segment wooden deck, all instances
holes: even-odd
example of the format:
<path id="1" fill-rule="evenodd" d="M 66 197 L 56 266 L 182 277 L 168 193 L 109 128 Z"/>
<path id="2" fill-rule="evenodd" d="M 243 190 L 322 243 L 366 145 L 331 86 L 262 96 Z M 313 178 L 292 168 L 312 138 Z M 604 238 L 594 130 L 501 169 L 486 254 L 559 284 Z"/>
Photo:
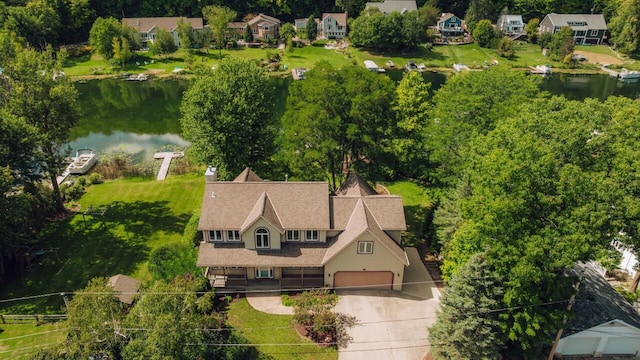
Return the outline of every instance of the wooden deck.
<path id="1" fill-rule="evenodd" d="M 179 158 L 184 157 L 184 152 L 158 152 L 154 154 L 154 159 L 163 159 L 160 169 L 158 172 L 157 179 L 159 181 L 165 180 L 168 173 L 169 168 L 172 158 Z"/>

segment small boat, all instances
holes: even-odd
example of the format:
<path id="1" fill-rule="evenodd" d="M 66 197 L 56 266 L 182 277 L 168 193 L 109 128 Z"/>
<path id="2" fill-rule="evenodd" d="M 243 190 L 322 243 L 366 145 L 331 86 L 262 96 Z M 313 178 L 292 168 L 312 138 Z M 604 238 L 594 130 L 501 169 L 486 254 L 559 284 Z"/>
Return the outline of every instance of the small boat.
<path id="1" fill-rule="evenodd" d="M 365 60 L 364 63 L 366 69 L 370 71 L 377 72 L 386 72 L 386 70 L 384 69 L 379 67 L 374 61 L 370 60 Z"/>
<path id="2" fill-rule="evenodd" d="M 530 72 L 533 74 L 549 75 L 552 73 L 551 66 L 549 65 L 537 65 L 539 66 L 531 67 L 530 68 Z"/>
<path id="3" fill-rule="evenodd" d="M 307 69 L 305 68 L 294 68 L 292 71 L 292 76 L 294 80 L 304 80 L 305 78 L 305 74 L 307 71 Z"/>
<path id="4" fill-rule="evenodd" d="M 424 63 L 420 63 L 422 64 L 418 64 L 417 67 L 420 72 L 425 71 L 426 69 L 426 67 Z"/>
<path id="5" fill-rule="evenodd" d="M 395 63 L 394 65 L 393 61 L 390 60 L 386 62 L 386 66 L 390 68 L 395 68 Z"/>
<path id="6" fill-rule="evenodd" d="M 405 64 L 405 68 L 407 71 L 411 71 L 418 70 L 418 65 L 413 61 L 408 61 L 406 65 Z"/>
<path id="7" fill-rule="evenodd" d="M 139 73 L 141 74 L 134 75 L 130 75 L 128 79 L 130 81 L 144 81 L 148 80 L 148 75 L 144 73 Z"/>
<path id="8" fill-rule="evenodd" d="M 453 66 L 454 71 L 456 72 L 469 71 L 470 69 L 467 65 L 463 64 L 460 64 L 454 63 Z"/>
<path id="9" fill-rule="evenodd" d="M 97 158 L 94 152 L 90 149 L 85 148 L 77 151 L 75 157 L 71 158 L 71 162 L 66 169 L 69 174 L 84 174 L 97 162 Z"/>
<path id="10" fill-rule="evenodd" d="M 635 80 L 640 79 L 640 72 L 638 71 L 631 71 L 624 68 L 623 67 L 618 75 L 619 80 Z"/>

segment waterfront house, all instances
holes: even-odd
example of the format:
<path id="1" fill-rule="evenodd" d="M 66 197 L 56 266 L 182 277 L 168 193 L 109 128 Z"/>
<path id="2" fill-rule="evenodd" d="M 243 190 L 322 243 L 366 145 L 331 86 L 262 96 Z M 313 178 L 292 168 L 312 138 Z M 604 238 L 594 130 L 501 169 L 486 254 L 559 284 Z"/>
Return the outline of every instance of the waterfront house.
<path id="1" fill-rule="evenodd" d="M 173 36 L 175 46 L 180 46 L 177 29 L 178 23 L 180 19 L 189 23 L 194 31 L 201 31 L 204 29 L 203 18 L 171 17 L 152 17 L 150 18 L 123 18 L 123 25 L 133 27 L 140 35 L 142 46 L 147 47 L 154 42 L 156 33 L 160 28 L 167 31 Z"/>
<path id="2" fill-rule="evenodd" d="M 329 39 L 341 39 L 347 36 L 347 25 L 348 15 L 345 11 L 344 13 L 323 13 L 318 25 L 319 25 L 318 32 L 318 37 Z"/>
<path id="3" fill-rule="evenodd" d="M 367 2 L 365 5 L 365 10 L 372 8 L 378 8 L 381 12 L 385 14 L 389 14 L 395 11 L 404 14 L 407 12 L 417 10 L 417 5 L 415 0 L 408 1 L 400 0 L 385 0 L 382 2 Z"/>
<path id="4" fill-rule="evenodd" d="M 560 14 L 552 13 L 545 16 L 539 25 L 540 33 L 549 33 L 554 34 L 563 27 L 571 26 L 576 44 L 583 45 L 602 45 L 606 39 L 607 25 L 603 15 L 599 14 Z"/>
<path id="5" fill-rule="evenodd" d="M 246 23 L 250 27 L 253 34 L 254 40 L 263 40 L 278 39 L 281 22 L 279 19 L 260 13 Z"/>
<path id="6" fill-rule="evenodd" d="M 463 36 L 465 32 L 464 23 L 462 19 L 451 13 L 443 13 L 437 23 L 437 30 L 440 35 L 445 38 L 448 37 L 454 37 Z"/>
<path id="7" fill-rule="evenodd" d="M 525 34 L 525 30 L 524 29 L 525 25 L 521 15 L 502 15 L 498 20 L 497 25 L 498 29 L 502 32 L 503 35 L 511 37 L 518 37 Z"/>
<path id="8" fill-rule="evenodd" d="M 402 199 L 398 196 L 379 194 L 356 174 L 351 174 L 335 194 L 330 194 L 328 182 L 280 181 L 266 181 L 247 168 L 234 181 L 218 181 L 215 169 L 209 168 L 205 177 L 206 185 L 198 228 L 204 233 L 199 249 L 197 266 L 204 268 L 205 274 L 218 292 L 227 289 L 243 289 L 252 284 L 270 285 L 277 288 L 352 287 L 401 290 L 405 267 L 409 265 L 406 253 L 401 244 L 401 232 L 406 229 Z"/>

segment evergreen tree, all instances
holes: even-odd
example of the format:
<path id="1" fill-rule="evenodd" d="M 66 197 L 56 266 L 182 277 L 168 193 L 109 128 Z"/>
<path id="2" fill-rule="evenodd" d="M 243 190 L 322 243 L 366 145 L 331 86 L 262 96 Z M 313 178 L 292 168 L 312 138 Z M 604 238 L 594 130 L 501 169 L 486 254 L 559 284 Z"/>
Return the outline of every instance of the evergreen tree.
<path id="1" fill-rule="evenodd" d="M 429 340 L 434 358 L 439 359 L 471 360 L 482 359 L 501 359 L 500 352 L 503 342 L 501 338 L 498 317 L 496 310 L 500 307 L 503 291 L 500 285 L 500 278 L 487 261 L 486 254 L 481 253 L 473 256 L 451 279 L 440 299 L 440 309 L 437 313 L 436 323 L 429 330 Z"/>
<path id="2" fill-rule="evenodd" d="M 250 43 L 254 41 L 253 33 L 250 26 L 247 25 L 245 28 L 244 35 L 244 40 L 246 43 Z"/>
<path id="3" fill-rule="evenodd" d="M 316 39 L 317 35 L 317 25 L 315 21 L 315 17 L 312 15 L 308 17 L 306 29 L 307 34 L 307 38 L 309 41 L 313 41 Z"/>

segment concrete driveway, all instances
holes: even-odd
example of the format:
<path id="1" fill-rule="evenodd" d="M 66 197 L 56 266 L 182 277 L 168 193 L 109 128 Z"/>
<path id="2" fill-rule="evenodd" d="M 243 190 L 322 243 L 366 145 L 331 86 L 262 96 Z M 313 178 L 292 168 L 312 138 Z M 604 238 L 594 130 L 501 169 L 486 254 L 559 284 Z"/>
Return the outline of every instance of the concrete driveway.
<path id="1" fill-rule="evenodd" d="M 418 253 L 407 250 L 412 269 L 406 269 L 405 274 L 405 283 L 412 286 L 403 285 L 411 294 L 396 292 L 388 290 L 339 290 L 340 299 L 334 311 L 357 317 L 358 324 L 346 331 L 353 338 L 348 346 L 339 350 L 339 360 L 352 360 L 356 359 L 377 360 L 422 360 L 429 350 L 427 328 L 435 322 L 435 314 L 439 304 L 439 293 L 419 258 Z M 420 298 L 415 294 L 424 294 Z M 407 271 L 411 274 L 408 278 Z"/>

